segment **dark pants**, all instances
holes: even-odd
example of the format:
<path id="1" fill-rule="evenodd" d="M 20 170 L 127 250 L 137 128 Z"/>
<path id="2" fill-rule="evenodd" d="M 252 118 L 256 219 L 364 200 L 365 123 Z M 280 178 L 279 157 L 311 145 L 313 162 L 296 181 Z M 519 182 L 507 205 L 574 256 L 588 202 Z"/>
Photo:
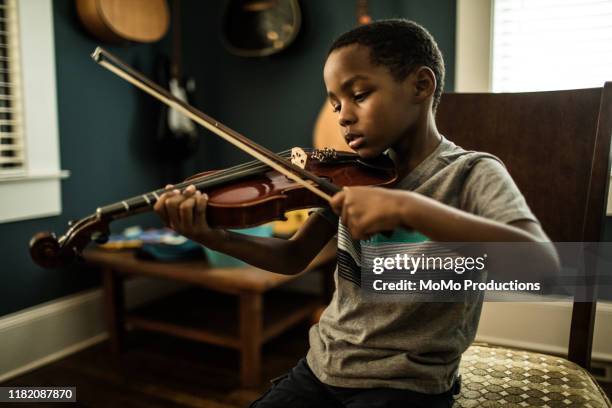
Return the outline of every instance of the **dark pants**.
<path id="1" fill-rule="evenodd" d="M 309 367 L 306 361 L 303 357 L 290 372 L 274 380 L 271 388 L 261 397 L 250 405 L 251 408 L 293 407 L 340 408 L 346 407 L 355 408 L 366 407 L 370 408 L 383 407 L 400 407 L 404 408 L 415 407 L 451 407 L 453 403 L 453 393 L 458 385 L 445 393 L 433 395 L 417 393 L 413 391 L 387 388 L 375 388 L 369 389 L 336 387 L 327 385 L 318 380 Z"/>

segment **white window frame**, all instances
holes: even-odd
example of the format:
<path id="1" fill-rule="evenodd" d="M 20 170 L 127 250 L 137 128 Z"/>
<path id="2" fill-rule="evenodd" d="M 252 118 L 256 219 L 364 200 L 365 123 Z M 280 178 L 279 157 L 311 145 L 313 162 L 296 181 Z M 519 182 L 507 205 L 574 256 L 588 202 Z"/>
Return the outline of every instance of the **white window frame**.
<path id="1" fill-rule="evenodd" d="M 492 46 L 493 24 L 493 0 L 457 0 L 456 27 L 455 92 L 492 92 Z M 612 175 L 611 173 L 607 204 L 606 215 L 612 217 Z"/>
<path id="2" fill-rule="evenodd" d="M 61 171 L 60 163 L 56 90 L 56 79 L 52 0 L 18 0 L 18 24 L 21 62 L 23 114 L 23 125 L 27 167 L 24 175 L 0 179 L 0 223 L 57 215 L 61 213 L 61 179 L 69 176 L 69 171 Z"/>
<path id="3" fill-rule="evenodd" d="M 491 92 L 492 76 L 492 50 L 493 0 L 457 0 L 456 15 L 455 92 Z"/>

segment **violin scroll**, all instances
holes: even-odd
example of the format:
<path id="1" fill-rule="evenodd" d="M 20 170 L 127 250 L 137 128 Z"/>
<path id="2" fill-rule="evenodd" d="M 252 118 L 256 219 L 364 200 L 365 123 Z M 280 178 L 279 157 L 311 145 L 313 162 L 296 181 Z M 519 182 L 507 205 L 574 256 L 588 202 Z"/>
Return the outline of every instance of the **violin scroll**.
<path id="1" fill-rule="evenodd" d="M 39 265 L 44 268 L 55 268 L 64 263 L 68 263 L 73 259 L 65 259 L 60 263 L 62 257 L 59 243 L 55 234 L 50 232 L 40 232 L 35 234 L 30 241 L 29 247 L 31 258 Z"/>
<path id="2" fill-rule="evenodd" d="M 44 268 L 57 268 L 65 266 L 71 263 L 76 259 L 80 259 L 82 251 L 89 242 L 94 241 L 101 243 L 106 241 L 110 232 L 108 227 L 108 223 L 95 215 L 70 224 L 70 228 L 66 233 L 58 239 L 54 233 L 48 232 L 40 232 L 34 235 L 30 241 L 29 246 L 30 256 L 35 263 Z"/>

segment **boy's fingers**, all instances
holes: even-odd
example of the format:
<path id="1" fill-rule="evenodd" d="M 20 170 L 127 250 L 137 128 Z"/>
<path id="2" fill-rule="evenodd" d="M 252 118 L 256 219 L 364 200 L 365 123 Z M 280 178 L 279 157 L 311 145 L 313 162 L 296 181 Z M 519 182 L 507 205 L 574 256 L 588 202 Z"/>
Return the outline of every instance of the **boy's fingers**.
<path id="1" fill-rule="evenodd" d="M 330 201 L 330 205 L 332 209 L 336 214 L 340 214 L 341 211 L 343 207 L 345 198 L 347 193 L 343 190 L 334 195 Z"/>
<path id="2" fill-rule="evenodd" d="M 174 194 L 165 201 L 165 208 L 167 213 L 170 226 L 173 228 L 180 225 L 181 221 L 179 211 L 179 205 L 184 199 L 181 194 Z"/>
<path id="3" fill-rule="evenodd" d="M 168 216 L 165 203 L 169 196 L 167 193 L 163 193 L 157 201 L 154 206 L 154 210 L 162 220 L 162 221 L 167 227 L 169 224 Z"/>
<path id="4" fill-rule="evenodd" d="M 349 227 L 350 223 L 350 219 L 348 211 L 348 206 L 343 206 L 341 210 L 340 217 L 343 223 L 348 227 Z"/>
<path id="5" fill-rule="evenodd" d="M 154 205 L 153 208 L 154 211 L 159 213 L 162 209 L 163 207 L 163 203 L 165 199 L 165 194 L 162 194 L 157 200 Z"/>
<path id="6" fill-rule="evenodd" d="M 197 190 L 196 187 L 192 184 L 183 190 L 183 195 L 190 196 L 191 196 L 196 193 Z"/>
<path id="7" fill-rule="evenodd" d="M 196 201 L 194 213 L 194 223 L 200 226 L 204 226 L 208 225 L 206 219 L 206 210 L 208 199 L 208 194 L 202 194 L 199 190 L 196 194 Z"/>
<path id="8" fill-rule="evenodd" d="M 195 204 L 195 199 L 192 197 L 190 197 L 185 199 L 180 203 L 179 208 L 180 220 L 182 229 L 187 230 L 191 229 L 193 226 L 193 212 Z"/>
<path id="9" fill-rule="evenodd" d="M 350 217 L 350 197 L 346 197 L 350 194 L 348 188 L 344 188 L 342 192 L 343 194 L 341 197 L 340 205 L 342 205 L 338 208 L 341 219 L 342 219 L 345 226 L 349 227 L 351 222 Z"/>

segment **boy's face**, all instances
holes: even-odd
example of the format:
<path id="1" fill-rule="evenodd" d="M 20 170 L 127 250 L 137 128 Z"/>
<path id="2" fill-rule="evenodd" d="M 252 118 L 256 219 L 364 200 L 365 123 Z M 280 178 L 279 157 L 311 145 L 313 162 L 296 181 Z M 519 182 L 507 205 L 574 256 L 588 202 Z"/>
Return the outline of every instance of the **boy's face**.
<path id="1" fill-rule="evenodd" d="M 403 81 L 397 82 L 386 67 L 373 65 L 370 60 L 369 49 L 364 46 L 355 44 L 335 50 L 329 55 L 324 68 L 324 78 L 330 100 L 348 145 L 362 157 L 367 158 L 376 157 L 408 136 L 415 127 L 419 116 L 420 104 L 415 97 L 415 78 L 412 73 Z"/>

